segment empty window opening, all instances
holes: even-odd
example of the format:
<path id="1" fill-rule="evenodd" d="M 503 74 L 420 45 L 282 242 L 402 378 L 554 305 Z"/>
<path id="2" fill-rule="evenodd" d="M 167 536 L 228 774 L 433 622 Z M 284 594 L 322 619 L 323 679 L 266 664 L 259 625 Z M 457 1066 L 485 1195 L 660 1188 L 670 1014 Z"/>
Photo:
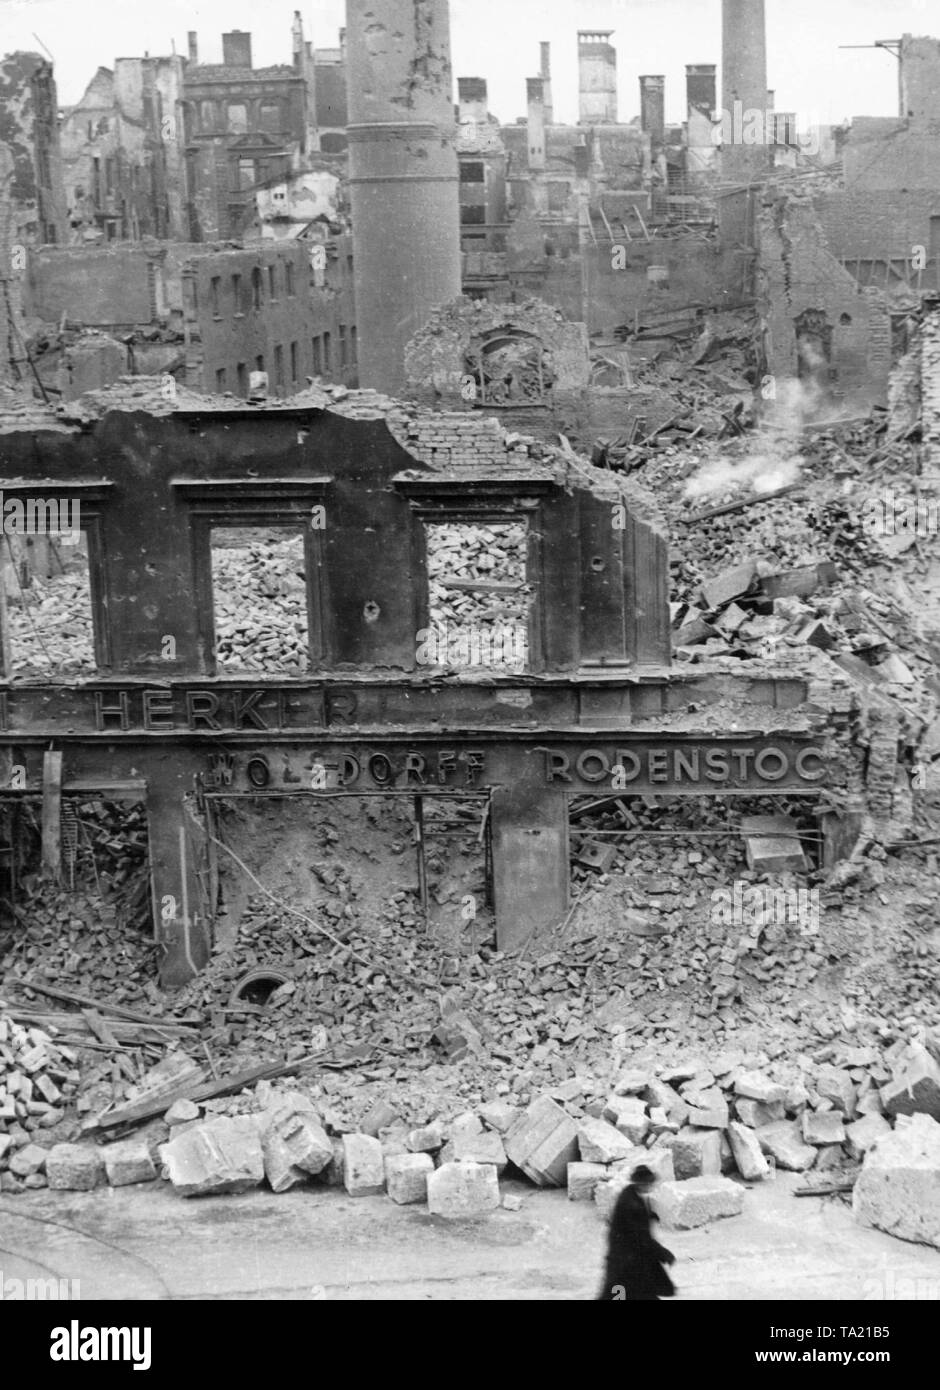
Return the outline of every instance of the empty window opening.
<path id="1" fill-rule="evenodd" d="M 426 644 L 419 641 L 418 664 L 438 667 L 524 671 L 529 665 L 528 630 L 533 591 L 527 581 L 528 528 L 525 520 L 502 523 L 426 523 L 429 594 L 429 625 Z"/>
<path id="2" fill-rule="evenodd" d="M 304 534 L 300 527 L 212 527 L 211 552 L 216 657 L 219 673 L 303 674 L 309 669 L 310 654 Z"/>
<path id="3" fill-rule="evenodd" d="M 3 536 L 0 546 L 0 581 L 4 585 L 10 641 L 10 675 L 14 677 L 40 677 L 68 682 L 76 677 L 93 675 L 97 669 L 87 536 L 78 526 L 75 510 L 66 504 L 49 499 L 36 504 L 44 509 L 46 531 Z"/>

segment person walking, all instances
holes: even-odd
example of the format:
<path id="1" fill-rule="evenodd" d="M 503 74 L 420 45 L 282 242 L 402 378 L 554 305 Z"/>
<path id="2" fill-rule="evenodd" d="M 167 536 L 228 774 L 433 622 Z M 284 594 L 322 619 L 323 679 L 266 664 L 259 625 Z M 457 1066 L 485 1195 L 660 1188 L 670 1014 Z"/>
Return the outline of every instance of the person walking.
<path id="1" fill-rule="evenodd" d="M 675 1256 L 653 1238 L 652 1223 L 658 1219 L 648 1206 L 648 1198 L 656 1179 L 652 1171 L 644 1164 L 633 1170 L 630 1184 L 623 1189 L 616 1200 L 609 1226 L 606 1264 L 603 1283 L 597 1301 L 646 1301 L 675 1296 L 675 1286 L 663 1266 L 675 1264 Z"/>

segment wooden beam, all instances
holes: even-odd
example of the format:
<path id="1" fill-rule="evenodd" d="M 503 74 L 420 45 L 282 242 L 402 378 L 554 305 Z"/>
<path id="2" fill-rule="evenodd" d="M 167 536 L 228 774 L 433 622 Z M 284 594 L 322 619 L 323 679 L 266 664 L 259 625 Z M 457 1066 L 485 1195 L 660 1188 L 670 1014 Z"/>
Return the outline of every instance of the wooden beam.
<path id="1" fill-rule="evenodd" d="M 50 876 L 58 879 L 61 863 L 61 806 L 63 753 L 59 751 L 46 751 L 43 757 L 42 826 L 42 869 Z"/>

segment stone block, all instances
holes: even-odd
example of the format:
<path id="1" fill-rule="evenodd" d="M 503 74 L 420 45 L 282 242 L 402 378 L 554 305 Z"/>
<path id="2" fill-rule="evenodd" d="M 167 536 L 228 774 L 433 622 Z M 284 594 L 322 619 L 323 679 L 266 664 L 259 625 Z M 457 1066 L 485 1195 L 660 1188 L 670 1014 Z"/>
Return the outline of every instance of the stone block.
<path id="1" fill-rule="evenodd" d="M 470 1218 L 485 1216 L 500 1207 L 500 1196 L 497 1173 L 495 1166 L 469 1163 L 451 1163 L 443 1165 L 427 1177 L 428 1208 L 431 1214 L 451 1219 Z"/>
<path id="2" fill-rule="evenodd" d="M 256 1120 L 248 1115 L 230 1118 L 221 1117 L 196 1126 L 173 1138 L 160 1147 L 159 1154 L 166 1176 L 178 1193 L 184 1197 L 242 1192 L 259 1185 L 265 1177 L 261 1138 Z"/>
<path id="3" fill-rule="evenodd" d="M 734 1104 L 736 1114 L 741 1123 L 751 1129 L 757 1129 L 769 1124 L 784 1120 L 786 1115 L 784 1102 L 778 1101 L 771 1104 L 765 1104 L 759 1101 L 742 1097 L 737 1097 Z"/>
<path id="4" fill-rule="evenodd" d="M 504 1100 L 497 1100 L 481 1107 L 478 1113 L 481 1120 L 486 1128 L 500 1134 L 505 1134 L 519 1114 L 519 1108 Z"/>
<path id="5" fill-rule="evenodd" d="M 689 1106 L 673 1087 L 661 1079 L 652 1079 L 645 1090 L 644 1097 L 649 1107 L 663 1109 L 671 1122 L 678 1124 L 680 1128 L 687 1123 Z"/>
<path id="6" fill-rule="evenodd" d="M 48 1151 L 45 1172 L 49 1188 L 53 1190 L 83 1191 L 94 1189 L 105 1179 L 105 1168 L 100 1151 L 97 1147 L 65 1143 L 56 1145 Z"/>
<path id="7" fill-rule="evenodd" d="M 703 583 L 701 591 L 703 605 L 706 611 L 713 611 L 748 593 L 754 582 L 756 574 L 756 561 L 749 560 L 736 567 L 723 572 L 718 576 Z"/>
<path id="8" fill-rule="evenodd" d="M 805 1171 L 812 1166 L 816 1158 L 816 1148 L 803 1143 L 800 1124 L 795 1121 L 782 1121 L 763 1127 L 755 1132 L 763 1152 L 773 1158 L 777 1167 L 792 1171 Z"/>
<path id="9" fill-rule="evenodd" d="M 721 1172 L 721 1146 L 720 1133 L 717 1129 L 684 1127 L 675 1137 L 671 1147 L 672 1159 L 676 1180 L 686 1180 L 694 1177 L 716 1175 Z"/>
<path id="10" fill-rule="evenodd" d="M 728 1128 L 728 1137 L 736 1166 L 742 1178 L 748 1181 L 764 1180 L 770 1173 L 770 1167 L 761 1149 L 756 1133 L 738 1121 L 732 1121 Z"/>
<path id="11" fill-rule="evenodd" d="M 940 1121 L 940 1065 L 923 1046 L 917 1044 L 910 1048 L 902 1072 L 880 1090 L 885 1113 L 892 1116 L 901 1115 L 926 1114 Z"/>
<path id="12" fill-rule="evenodd" d="M 822 1098 L 829 1100 L 838 1111 L 848 1119 L 852 1119 L 856 1113 L 857 1090 L 848 1073 L 836 1067 L 821 1067 L 815 1082 L 815 1089 Z"/>
<path id="13" fill-rule="evenodd" d="M 743 817 L 740 828 L 745 840 L 746 859 L 748 868 L 759 873 L 775 874 L 790 871 L 805 873 L 809 867 L 800 841 L 797 823 L 792 817 L 781 815 Z"/>
<path id="14" fill-rule="evenodd" d="M 604 1109 L 602 1118 L 613 1126 L 633 1144 L 640 1144 L 649 1131 L 649 1120 L 644 1102 L 634 1097 L 625 1097 L 613 1096 L 608 1099 Z"/>
<path id="15" fill-rule="evenodd" d="M 802 1135 L 804 1143 L 816 1146 L 840 1145 L 846 1140 L 845 1128 L 842 1114 L 837 1110 L 825 1111 L 814 1111 L 807 1109 L 802 1116 Z"/>
<path id="16" fill-rule="evenodd" d="M 499 1175 L 505 1170 L 508 1161 L 502 1137 L 494 1131 L 481 1131 L 477 1133 L 460 1132 L 441 1151 L 440 1162 L 471 1162 L 496 1166 Z"/>
<path id="17" fill-rule="evenodd" d="M 263 1112 L 261 1134 L 265 1174 L 272 1191 L 282 1193 L 322 1172 L 332 1160 L 333 1154 L 332 1142 L 315 1114 L 308 1110 L 298 1111 L 289 1100 Z"/>
<path id="18" fill-rule="evenodd" d="M 760 1102 L 765 1105 L 785 1102 L 787 1093 L 785 1087 L 756 1072 L 744 1072 L 737 1075 L 734 1087 L 735 1095 Z"/>
<path id="19" fill-rule="evenodd" d="M 890 1124 L 881 1114 L 866 1114 L 846 1127 L 846 1145 L 849 1156 L 858 1161 L 862 1160 L 873 1145 L 892 1132 Z"/>
<path id="20" fill-rule="evenodd" d="M 367 1136 L 377 1138 L 381 1130 L 391 1127 L 399 1118 L 397 1111 L 390 1105 L 383 1101 L 377 1101 L 370 1109 L 359 1125 L 359 1131 Z"/>
<path id="21" fill-rule="evenodd" d="M 722 1130 L 727 1127 L 729 1120 L 729 1112 L 727 1103 L 718 1088 L 712 1088 L 703 1092 L 697 1092 L 685 1097 L 690 1105 L 687 1124 L 693 1128 Z"/>
<path id="22" fill-rule="evenodd" d="M 201 1115 L 200 1107 L 192 1101 L 187 1099 L 179 1099 L 173 1103 L 165 1113 L 163 1118 L 168 1125 L 172 1127 L 181 1124 L 199 1120 Z"/>
<path id="23" fill-rule="evenodd" d="M 416 1153 L 432 1153 L 442 1148 L 444 1143 L 443 1128 L 438 1124 L 431 1124 L 411 1131 L 407 1136 L 406 1143 L 409 1150 Z"/>
<path id="24" fill-rule="evenodd" d="M 21 1148 L 11 1157 L 8 1165 L 9 1171 L 19 1178 L 24 1179 L 32 1174 L 44 1171 L 49 1151 L 34 1144 L 28 1144 Z"/>
<path id="25" fill-rule="evenodd" d="M 581 1161 L 586 1163 L 606 1165 L 627 1158 L 635 1146 L 627 1136 L 603 1119 L 584 1119 L 578 1125 L 578 1142 Z"/>
<path id="26" fill-rule="evenodd" d="M 857 1115 L 862 1116 L 873 1115 L 884 1116 L 884 1104 L 877 1089 L 870 1089 L 859 1094 L 857 1102 Z"/>
<path id="27" fill-rule="evenodd" d="M 926 1114 L 916 1113 L 908 1124 L 900 1125 L 889 1135 L 885 1135 L 868 1151 L 853 1193 L 853 1207 L 857 1220 L 901 1239 L 940 1248 L 940 1124 Z"/>
<path id="28" fill-rule="evenodd" d="M 666 1227 L 679 1230 L 701 1227 L 716 1220 L 741 1214 L 744 1202 L 744 1189 L 732 1180 L 719 1176 L 702 1176 L 669 1183 L 664 1183 L 653 1189 L 650 1205 Z"/>
<path id="29" fill-rule="evenodd" d="M 539 1186 L 562 1186 L 566 1181 L 568 1163 L 578 1159 L 577 1127 L 569 1115 L 546 1095 L 535 1099 L 514 1122 L 506 1134 L 504 1142 L 507 1156 L 523 1173 Z"/>
<path id="30" fill-rule="evenodd" d="M 125 1141 L 107 1145 L 101 1149 L 107 1180 L 111 1188 L 153 1181 L 158 1177 L 147 1142 L 140 1140 L 130 1139 Z"/>
<path id="31" fill-rule="evenodd" d="M 651 1078 L 648 1072 L 634 1069 L 622 1072 L 615 1084 L 613 1089 L 616 1096 L 641 1096 L 650 1084 Z"/>
<path id="32" fill-rule="evenodd" d="M 598 1183 L 607 1181 L 610 1175 L 608 1167 L 602 1163 L 581 1161 L 569 1163 L 567 1171 L 567 1196 L 570 1201 L 592 1201 Z"/>
<path id="33" fill-rule="evenodd" d="M 346 1192 L 354 1198 L 381 1194 L 385 1189 L 385 1162 L 381 1144 L 376 1138 L 358 1133 L 343 1135 L 343 1181 Z"/>
<path id="34" fill-rule="evenodd" d="M 409 1153 L 398 1155 L 387 1156 L 385 1160 L 385 1174 L 388 1196 L 398 1204 L 403 1205 L 426 1202 L 428 1178 L 434 1171 L 434 1162 L 428 1153 Z"/>

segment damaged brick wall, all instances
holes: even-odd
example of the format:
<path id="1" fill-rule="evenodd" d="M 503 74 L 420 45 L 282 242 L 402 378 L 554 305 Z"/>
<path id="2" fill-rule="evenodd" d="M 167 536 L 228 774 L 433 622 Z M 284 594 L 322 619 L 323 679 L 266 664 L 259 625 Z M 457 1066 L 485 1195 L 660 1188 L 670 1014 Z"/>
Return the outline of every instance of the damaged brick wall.
<path id="1" fill-rule="evenodd" d="M 65 213 L 58 125 L 57 93 L 51 64 L 39 54 L 18 52 L 0 60 L 0 145 L 7 147 L 13 162 L 13 176 L 8 188 L 14 211 L 14 238 L 29 246 L 64 239 Z"/>

